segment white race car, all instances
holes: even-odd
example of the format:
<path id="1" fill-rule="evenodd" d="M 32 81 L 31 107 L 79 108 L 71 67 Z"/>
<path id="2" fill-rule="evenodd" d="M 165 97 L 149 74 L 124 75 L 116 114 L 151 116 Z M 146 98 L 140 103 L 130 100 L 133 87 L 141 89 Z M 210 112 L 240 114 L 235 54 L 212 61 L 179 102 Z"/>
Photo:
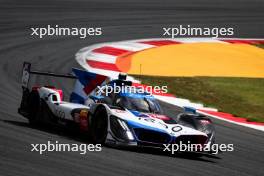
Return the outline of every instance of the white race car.
<path id="1" fill-rule="evenodd" d="M 24 63 L 22 81 L 23 95 L 20 108 L 18 112 L 28 119 L 33 126 L 40 123 L 51 124 L 74 125 L 89 135 L 97 143 L 121 146 L 162 147 L 166 144 L 177 144 L 181 143 L 190 144 L 210 145 L 214 143 L 215 135 L 214 127 L 210 119 L 201 115 L 182 112 L 173 117 L 169 117 L 163 113 L 158 101 L 151 95 L 145 92 L 122 93 L 117 93 L 106 95 L 96 89 L 95 83 L 102 83 L 102 81 L 94 81 L 99 78 L 90 73 L 85 71 L 75 69 L 75 75 L 66 75 L 56 74 L 48 72 L 44 73 L 30 70 L 31 63 Z M 76 79 L 80 82 L 87 84 L 86 89 L 93 89 L 93 94 L 87 95 L 87 99 L 80 101 L 80 98 L 73 92 L 69 102 L 63 101 L 63 91 L 51 86 L 36 87 L 28 88 L 28 83 L 30 78 L 30 74 L 36 74 L 70 78 Z M 110 81 L 104 84 L 108 86 L 114 85 L 131 86 L 131 82 L 126 80 L 123 75 L 118 79 Z M 77 73 L 82 73 L 81 76 Z M 93 79 L 91 81 L 91 74 Z M 83 76 L 85 74 L 88 76 Z"/>

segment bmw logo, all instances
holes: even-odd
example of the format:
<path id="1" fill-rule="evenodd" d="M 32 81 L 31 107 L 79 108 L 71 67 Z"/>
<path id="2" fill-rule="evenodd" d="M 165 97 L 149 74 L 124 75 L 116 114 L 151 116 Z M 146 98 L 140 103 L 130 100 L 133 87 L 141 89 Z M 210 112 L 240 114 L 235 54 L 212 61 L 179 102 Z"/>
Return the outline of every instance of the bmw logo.
<path id="1" fill-rule="evenodd" d="M 174 126 L 172 129 L 172 131 L 177 132 L 181 131 L 182 129 L 182 127 L 178 126 Z"/>

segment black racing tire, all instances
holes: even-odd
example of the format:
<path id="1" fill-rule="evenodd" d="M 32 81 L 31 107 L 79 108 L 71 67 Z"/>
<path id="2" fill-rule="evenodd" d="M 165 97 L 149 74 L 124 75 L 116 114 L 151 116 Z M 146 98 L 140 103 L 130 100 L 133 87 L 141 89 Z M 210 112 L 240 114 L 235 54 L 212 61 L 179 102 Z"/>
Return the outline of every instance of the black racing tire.
<path id="1" fill-rule="evenodd" d="M 38 116 L 37 116 L 41 121 L 44 125 L 53 124 L 57 124 L 58 120 L 58 118 L 54 115 L 53 114 L 48 105 L 43 99 L 41 99 L 40 106 L 38 114 Z"/>
<path id="2" fill-rule="evenodd" d="M 40 113 L 41 104 L 39 95 L 37 91 L 32 91 L 29 96 L 29 124 L 33 126 L 37 126 L 39 125 L 40 117 L 39 118 L 40 114 L 39 111 Z"/>
<path id="3" fill-rule="evenodd" d="M 104 107 L 98 107 L 98 109 L 97 109 L 92 117 L 91 124 L 91 137 L 93 142 L 97 144 L 105 144 L 106 139 L 108 131 L 108 118 L 107 113 Z"/>

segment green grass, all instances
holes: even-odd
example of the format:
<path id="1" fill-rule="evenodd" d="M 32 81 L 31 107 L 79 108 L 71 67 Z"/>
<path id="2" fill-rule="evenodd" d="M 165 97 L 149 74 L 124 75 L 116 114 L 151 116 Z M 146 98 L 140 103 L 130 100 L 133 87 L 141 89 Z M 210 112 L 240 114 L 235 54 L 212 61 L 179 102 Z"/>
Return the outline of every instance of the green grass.
<path id="1" fill-rule="evenodd" d="M 264 48 L 264 44 L 258 44 L 255 46 L 262 48 Z"/>
<path id="2" fill-rule="evenodd" d="M 221 111 L 230 113 L 236 116 L 247 118 L 249 122 L 250 121 L 264 122 L 264 79 L 258 78 L 244 78 L 210 77 L 168 77 L 134 76 L 142 81 L 142 83 L 155 86 L 156 85 L 162 86 L 167 84 L 168 88 L 168 91 L 178 97 L 190 99 L 194 102 L 202 103 L 207 106 L 214 107 Z"/>

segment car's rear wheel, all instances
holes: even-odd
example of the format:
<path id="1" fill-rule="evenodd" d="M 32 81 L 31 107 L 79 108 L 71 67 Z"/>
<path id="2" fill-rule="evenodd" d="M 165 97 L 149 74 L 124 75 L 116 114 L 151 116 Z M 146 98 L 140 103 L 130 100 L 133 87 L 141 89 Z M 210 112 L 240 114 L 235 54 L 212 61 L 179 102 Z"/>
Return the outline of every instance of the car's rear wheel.
<path id="1" fill-rule="evenodd" d="M 35 126 L 39 124 L 40 118 L 40 107 L 41 107 L 40 103 L 40 99 L 39 95 L 36 91 L 32 91 L 29 96 L 29 121 L 30 125 Z"/>
<path id="2" fill-rule="evenodd" d="M 108 125 L 107 113 L 105 109 L 101 107 L 97 109 L 92 118 L 91 125 L 91 131 L 93 143 L 94 142 L 98 144 L 104 144 L 106 140 L 107 135 Z"/>

